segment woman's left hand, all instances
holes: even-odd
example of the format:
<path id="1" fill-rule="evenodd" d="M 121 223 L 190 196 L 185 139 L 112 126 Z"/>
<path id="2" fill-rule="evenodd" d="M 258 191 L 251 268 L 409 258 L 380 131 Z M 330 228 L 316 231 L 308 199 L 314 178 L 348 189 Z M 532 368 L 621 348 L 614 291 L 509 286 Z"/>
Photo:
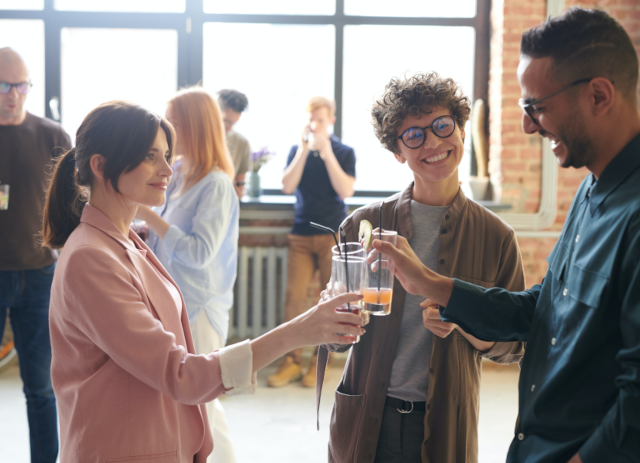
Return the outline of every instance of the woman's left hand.
<path id="1" fill-rule="evenodd" d="M 427 299 L 419 305 L 424 308 L 423 313 L 423 320 L 424 326 L 437 336 L 445 339 L 458 325 L 442 321 L 439 312 L 439 306 L 433 301 Z"/>
<path id="2" fill-rule="evenodd" d="M 137 220 L 143 220 L 147 221 L 147 218 L 150 212 L 154 212 L 148 207 L 143 205 L 139 205 L 136 213 L 134 218 Z"/>

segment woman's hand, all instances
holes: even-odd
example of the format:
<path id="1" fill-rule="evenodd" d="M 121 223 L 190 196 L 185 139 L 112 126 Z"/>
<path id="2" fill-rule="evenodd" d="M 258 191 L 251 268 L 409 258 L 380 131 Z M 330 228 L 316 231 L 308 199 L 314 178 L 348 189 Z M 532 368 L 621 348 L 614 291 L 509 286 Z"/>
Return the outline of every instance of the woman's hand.
<path id="1" fill-rule="evenodd" d="M 354 293 L 347 293 L 332 298 L 328 298 L 291 321 L 292 333 L 295 333 L 297 347 L 308 345 L 331 344 L 350 344 L 354 342 L 354 337 L 363 335 L 365 331 L 362 327 L 365 323 L 364 317 L 353 313 L 343 312 L 337 312 L 336 308 L 349 303 L 355 303 L 362 299 L 362 295 Z M 341 333 L 351 336 L 342 336 L 335 333 Z"/>
<path id="2" fill-rule="evenodd" d="M 148 214 L 154 212 L 148 207 L 143 205 L 139 205 L 136 213 L 134 218 L 137 220 L 142 220 L 147 221 L 147 217 L 150 215 Z"/>
<path id="3" fill-rule="evenodd" d="M 294 319 L 251 341 L 253 356 L 253 371 L 255 372 L 274 361 L 279 357 L 297 348 L 309 345 L 332 344 L 352 344 L 355 340 L 355 336 L 362 335 L 366 332 L 361 326 L 365 324 L 362 316 L 347 312 L 337 312 L 336 308 L 349 302 L 353 303 L 361 300 L 363 296 L 353 293 L 348 293 L 332 298 L 328 298 Z M 342 336 L 335 333 L 342 333 L 348 336 Z"/>
<path id="4" fill-rule="evenodd" d="M 455 329 L 458 328 L 456 324 L 446 322 L 442 321 L 439 312 L 439 305 L 433 301 L 428 299 L 419 304 L 423 309 L 423 322 L 425 327 L 438 337 L 445 338 Z"/>
<path id="5" fill-rule="evenodd" d="M 151 230 L 162 239 L 163 239 L 170 227 L 168 223 L 164 221 L 164 219 L 154 211 L 148 207 L 143 205 L 139 205 L 136 213 L 135 218 L 140 220 L 144 220 L 148 225 Z"/>

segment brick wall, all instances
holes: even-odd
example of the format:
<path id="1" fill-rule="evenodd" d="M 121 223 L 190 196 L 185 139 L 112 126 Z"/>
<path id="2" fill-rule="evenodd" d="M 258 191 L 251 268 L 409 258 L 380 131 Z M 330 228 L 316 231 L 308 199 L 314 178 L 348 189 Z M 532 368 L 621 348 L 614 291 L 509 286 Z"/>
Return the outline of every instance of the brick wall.
<path id="1" fill-rule="evenodd" d="M 517 104 L 520 94 L 516 73 L 519 60 L 519 48 L 522 31 L 543 21 L 546 15 L 546 0 L 494 0 L 491 13 L 492 29 L 489 95 L 490 113 L 490 158 L 489 169 L 497 200 L 513 205 L 513 212 L 534 213 L 539 209 L 541 188 L 541 144 L 539 135 L 530 136 L 523 133 L 520 126 L 522 113 Z M 640 54 L 640 0 L 566 0 L 565 7 L 580 6 L 588 8 L 598 8 L 606 11 L 620 21 L 629 34 Z M 520 238 L 519 243 L 523 256 L 528 287 L 541 281 L 547 270 L 546 258 L 555 244 L 555 239 Z M 588 173 L 586 169 L 572 169 L 560 169 L 558 179 L 558 216 L 551 230 L 561 229 L 578 186 Z"/>

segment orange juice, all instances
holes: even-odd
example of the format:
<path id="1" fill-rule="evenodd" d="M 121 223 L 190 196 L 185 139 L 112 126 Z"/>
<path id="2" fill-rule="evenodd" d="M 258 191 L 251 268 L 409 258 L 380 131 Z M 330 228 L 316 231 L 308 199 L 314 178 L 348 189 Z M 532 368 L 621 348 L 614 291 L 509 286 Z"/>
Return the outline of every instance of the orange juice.
<path id="1" fill-rule="evenodd" d="M 383 288 L 379 290 L 376 288 L 363 288 L 361 291 L 363 295 L 364 311 L 372 315 L 389 315 L 391 308 L 392 295 L 393 289 Z"/>

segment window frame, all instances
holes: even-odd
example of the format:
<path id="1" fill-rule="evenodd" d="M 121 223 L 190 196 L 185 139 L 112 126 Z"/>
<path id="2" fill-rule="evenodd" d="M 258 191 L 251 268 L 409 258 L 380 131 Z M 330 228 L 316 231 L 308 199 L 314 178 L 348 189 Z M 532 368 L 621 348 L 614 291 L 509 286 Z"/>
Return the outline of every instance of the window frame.
<path id="1" fill-rule="evenodd" d="M 0 10 L 0 19 L 30 19 L 43 20 L 45 29 L 45 106 L 46 116 L 53 119 L 51 103 L 57 97 L 61 114 L 61 29 L 70 27 L 89 28 L 174 29 L 178 35 L 178 88 L 201 83 L 203 78 L 203 36 L 204 24 L 209 22 L 313 25 L 333 25 L 335 29 L 335 56 L 334 97 L 336 104 L 336 120 L 334 132 L 338 138 L 342 136 L 344 39 L 344 27 L 348 25 L 409 25 L 432 26 L 460 26 L 473 27 L 476 31 L 473 98 L 487 101 L 489 76 L 490 30 L 490 14 L 491 0 L 477 0 L 476 16 L 472 18 L 447 18 L 360 16 L 344 15 L 345 0 L 336 0 L 336 10 L 334 15 L 281 15 L 259 14 L 221 14 L 205 13 L 203 0 L 186 0 L 185 12 L 179 13 L 158 13 L 61 11 L 54 9 L 54 0 L 45 0 L 44 10 Z M 477 172 L 475 156 L 471 156 L 471 175 Z"/>

